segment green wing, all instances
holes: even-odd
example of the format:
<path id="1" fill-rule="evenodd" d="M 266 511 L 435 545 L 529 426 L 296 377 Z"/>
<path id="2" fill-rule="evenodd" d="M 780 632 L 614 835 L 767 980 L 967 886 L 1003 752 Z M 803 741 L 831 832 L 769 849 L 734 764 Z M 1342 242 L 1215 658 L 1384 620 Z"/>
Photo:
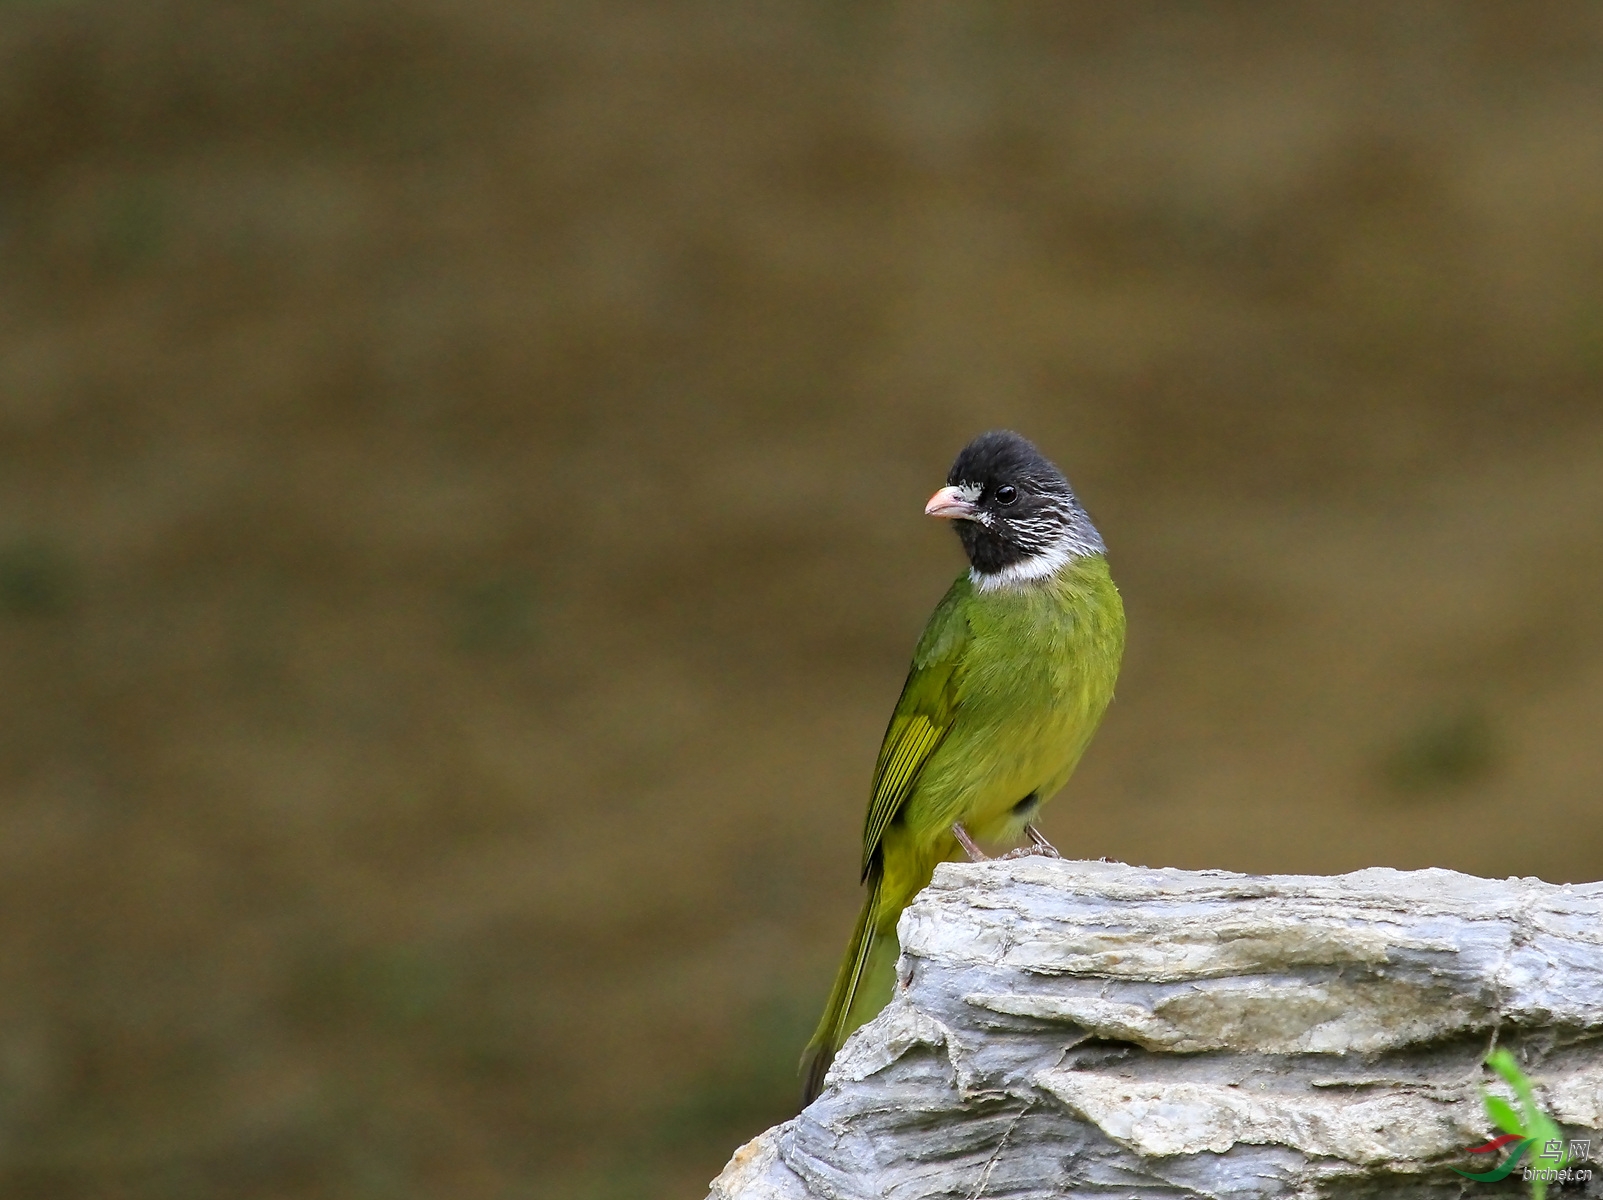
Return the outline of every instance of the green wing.
<path id="1" fill-rule="evenodd" d="M 864 831 L 862 870 L 865 878 L 886 829 L 909 797 L 923 768 L 950 729 L 961 698 L 963 657 L 969 642 L 967 607 L 973 589 L 966 575 L 956 581 L 931 616 L 915 651 L 913 664 L 889 724 L 878 758 Z"/>

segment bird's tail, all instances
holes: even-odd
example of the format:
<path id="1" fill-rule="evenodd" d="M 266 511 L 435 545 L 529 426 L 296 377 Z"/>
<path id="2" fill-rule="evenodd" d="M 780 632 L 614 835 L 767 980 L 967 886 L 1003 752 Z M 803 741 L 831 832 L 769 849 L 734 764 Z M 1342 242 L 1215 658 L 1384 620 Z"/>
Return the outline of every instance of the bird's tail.
<path id="1" fill-rule="evenodd" d="M 865 880 L 867 891 L 860 915 L 819 1024 L 802 1058 L 804 1078 L 803 1105 L 810 1103 L 822 1090 L 824 1077 L 835 1054 L 850 1033 L 877 1013 L 889 999 L 898 949 L 894 929 L 876 929 L 883 877 L 883 868 L 876 857 Z"/>

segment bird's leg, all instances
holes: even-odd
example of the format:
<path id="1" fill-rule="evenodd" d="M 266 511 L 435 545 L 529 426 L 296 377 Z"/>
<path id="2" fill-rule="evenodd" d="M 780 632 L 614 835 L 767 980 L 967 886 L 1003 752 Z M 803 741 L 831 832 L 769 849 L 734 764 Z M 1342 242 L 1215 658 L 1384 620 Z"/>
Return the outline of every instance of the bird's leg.
<path id="1" fill-rule="evenodd" d="M 971 862 L 981 862 L 990 860 L 990 856 L 984 853 L 973 840 L 961 822 L 955 822 L 951 828 L 951 832 L 967 854 Z"/>
<path id="2" fill-rule="evenodd" d="M 1009 851 L 1004 857 L 1010 859 L 1034 856 L 1042 856 L 1061 859 L 1061 855 L 1033 824 L 1026 824 L 1024 830 L 1032 844 L 1028 847 L 1022 847 Z"/>
<path id="3" fill-rule="evenodd" d="M 1025 832 L 1034 846 L 1036 852 L 1048 857 L 1061 858 L 1061 854 L 1044 836 L 1033 824 L 1025 824 Z"/>

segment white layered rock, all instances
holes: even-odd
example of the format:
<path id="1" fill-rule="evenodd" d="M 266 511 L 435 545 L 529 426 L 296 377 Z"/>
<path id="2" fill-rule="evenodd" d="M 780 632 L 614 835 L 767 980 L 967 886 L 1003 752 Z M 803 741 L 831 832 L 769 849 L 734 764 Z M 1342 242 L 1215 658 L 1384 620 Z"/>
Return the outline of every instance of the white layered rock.
<path id="1" fill-rule="evenodd" d="M 1484 1057 L 1495 1044 L 1511 1047 L 1537 1081 L 1546 1109 L 1575 1135 L 1603 1126 L 1603 884 L 1553 886 L 1534 879 L 1485 880 L 1448 871 L 1372 869 L 1338 877 L 1253 876 L 1032 858 L 945 866 L 902 916 L 898 996 L 841 1050 L 821 1096 L 801 1114 L 742 1147 L 713 1186 L 710 1200 L 912 1200 L 918 1198 L 1401 1196 L 1459 1197 L 1469 1185 L 1450 1168 L 1487 1169 L 1465 1150 L 1493 1134 L 1480 1101 Z"/>

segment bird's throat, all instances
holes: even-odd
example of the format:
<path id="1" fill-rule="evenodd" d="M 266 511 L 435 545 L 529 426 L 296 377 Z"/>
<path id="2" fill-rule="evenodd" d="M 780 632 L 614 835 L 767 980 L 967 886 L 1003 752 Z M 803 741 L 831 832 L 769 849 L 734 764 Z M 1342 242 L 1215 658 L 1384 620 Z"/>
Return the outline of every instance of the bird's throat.
<path id="1" fill-rule="evenodd" d="M 1066 543 L 1059 543 L 1033 554 L 1013 560 L 989 570 L 983 570 L 979 564 L 971 565 L 969 576 L 974 587 L 981 592 L 1020 587 L 1049 579 L 1074 560 L 1084 556 Z"/>

